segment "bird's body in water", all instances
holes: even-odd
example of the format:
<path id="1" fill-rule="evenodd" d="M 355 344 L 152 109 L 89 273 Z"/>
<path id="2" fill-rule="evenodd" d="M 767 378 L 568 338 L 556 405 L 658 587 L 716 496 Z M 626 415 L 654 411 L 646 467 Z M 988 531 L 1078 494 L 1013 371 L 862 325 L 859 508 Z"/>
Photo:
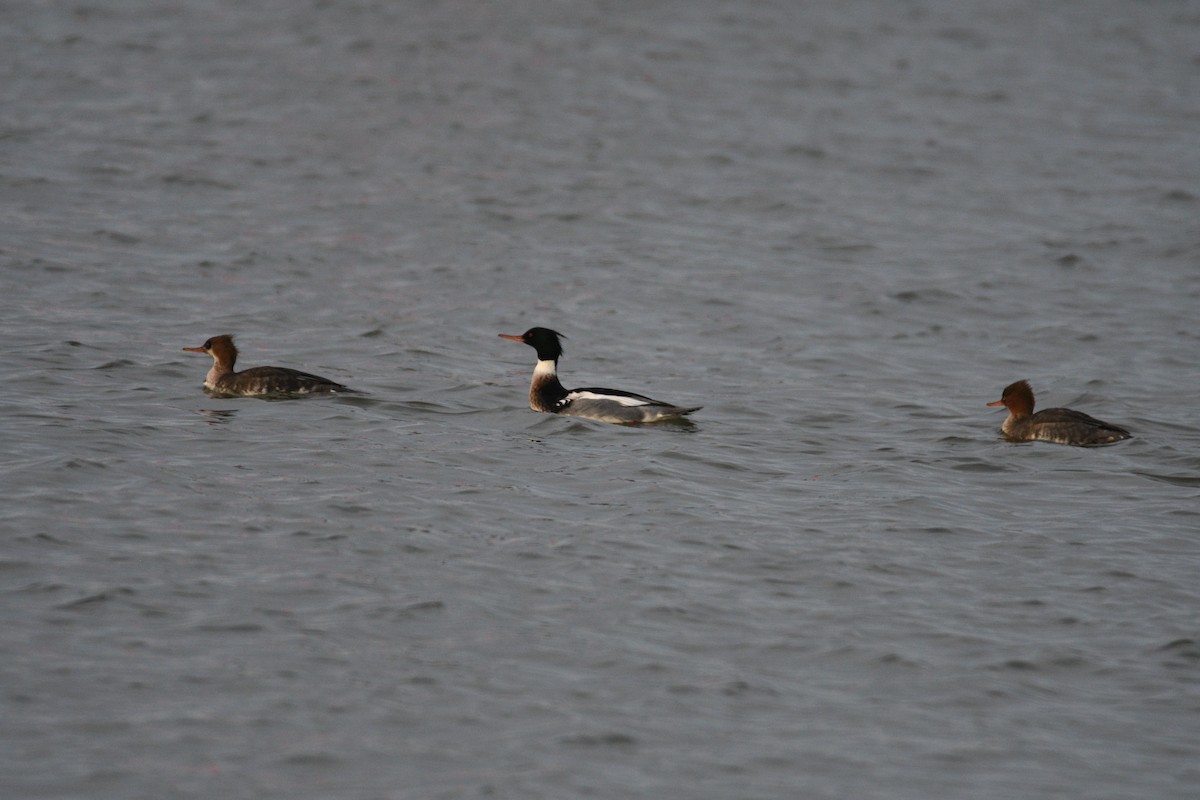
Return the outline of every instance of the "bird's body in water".
<path id="1" fill-rule="evenodd" d="M 323 377 L 288 368 L 271 366 L 255 367 L 237 373 L 234 368 L 239 353 L 231 335 L 220 335 L 208 339 L 202 346 L 181 348 L 185 351 L 209 354 L 215 361 L 206 376 L 204 386 L 211 394 L 227 396 L 273 396 L 304 395 L 316 393 L 353 392 L 348 387 Z"/>
<path id="2" fill-rule="evenodd" d="M 530 387 L 530 408 L 535 411 L 582 417 L 617 424 L 632 424 L 680 419 L 700 408 L 678 406 L 627 391 L 603 388 L 583 388 L 568 390 L 563 387 L 557 375 L 557 363 L 563 352 L 560 340 L 561 334 L 547 328 L 535 327 L 520 335 L 498 334 L 503 338 L 524 343 L 536 349 L 538 361 L 535 367 Z"/>
<path id="3" fill-rule="evenodd" d="M 1064 408 L 1052 408 L 1033 413 L 1035 402 L 1034 393 L 1028 381 L 1022 380 L 1005 387 L 1000 400 L 987 403 L 988 406 L 1005 406 L 1010 413 L 1002 425 L 1001 431 L 1006 439 L 1019 442 L 1042 441 L 1080 446 L 1089 446 L 1109 444 L 1131 438 L 1132 434 L 1123 428 L 1094 418 L 1082 412 Z"/>

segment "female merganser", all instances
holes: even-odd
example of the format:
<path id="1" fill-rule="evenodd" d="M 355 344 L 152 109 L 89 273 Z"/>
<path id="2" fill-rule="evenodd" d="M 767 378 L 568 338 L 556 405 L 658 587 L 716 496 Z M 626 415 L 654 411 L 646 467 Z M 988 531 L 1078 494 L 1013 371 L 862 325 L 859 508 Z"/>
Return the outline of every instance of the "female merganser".
<path id="1" fill-rule="evenodd" d="M 1002 432 L 1007 440 L 1021 442 L 1039 440 L 1062 444 L 1085 446 L 1108 444 L 1131 438 L 1132 434 L 1123 428 L 1096 419 L 1082 412 L 1064 408 L 1045 409 L 1034 414 L 1034 394 L 1028 381 L 1022 380 L 1005 387 L 1000 400 L 987 403 L 988 406 L 1005 406 L 1009 413 L 1002 426 Z"/>
<path id="2" fill-rule="evenodd" d="M 214 363 L 206 376 L 204 387 L 214 394 L 230 396 L 297 395 L 346 391 L 354 391 L 345 386 L 325 378 L 289 368 L 266 366 L 235 372 L 234 367 L 238 354 L 232 335 L 221 335 L 210 338 L 201 347 L 186 347 L 181 349 L 190 352 L 207 353 L 213 357 Z"/>
<path id="3" fill-rule="evenodd" d="M 628 424 L 658 421 L 682 417 L 695 411 L 701 407 L 680 407 L 625 391 L 601 388 L 564 389 L 557 376 L 557 361 L 563 352 L 558 332 L 542 327 L 533 327 L 521 335 L 498 334 L 503 338 L 527 344 L 535 348 L 538 359 L 533 375 L 530 390 L 530 408 L 535 411 L 583 417 L 616 424 Z"/>

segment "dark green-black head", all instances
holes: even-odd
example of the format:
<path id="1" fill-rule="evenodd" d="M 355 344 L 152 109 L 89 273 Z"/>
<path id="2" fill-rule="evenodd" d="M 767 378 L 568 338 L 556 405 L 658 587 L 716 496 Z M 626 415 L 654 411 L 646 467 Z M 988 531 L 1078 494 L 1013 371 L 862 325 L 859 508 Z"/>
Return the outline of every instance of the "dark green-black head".
<path id="1" fill-rule="evenodd" d="M 499 334 L 500 337 L 515 341 L 522 342 L 535 348 L 539 360 L 557 361 L 563 353 L 563 349 L 559 339 L 565 337 L 553 330 L 542 327 L 534 327 L 519 335 Z"/>

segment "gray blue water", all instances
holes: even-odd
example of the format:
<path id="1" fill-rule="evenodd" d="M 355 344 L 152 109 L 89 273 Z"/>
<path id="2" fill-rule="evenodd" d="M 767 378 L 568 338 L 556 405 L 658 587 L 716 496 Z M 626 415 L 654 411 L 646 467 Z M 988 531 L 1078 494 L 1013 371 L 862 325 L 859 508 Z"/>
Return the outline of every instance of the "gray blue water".
<path id="1" fill-rule="evenodd" d="M 11 2 L 0 5 L 0 476 L 0 796 L 16 798 L 650 798 L 663 799 L 1194 798 L 1200 781 L 1200 333 L 1200 11 L 1193 2 L 560 2 Z M 532 413 L 525 403 L 534 352 L 496 337 L 539 324 L 565 333 L 564 384 L 614 386 L 702 409 L 691 426 L 621 427 Z M 352 385 L 363 395 L 279 402 L 208 398 L 200 387 L 210 359 L 180 350 L 226 331 L 239 335 L 243 365 L 287 365 Z M 989 401 L 1020 377 L 1033 382 L 1042 406 L 1069 406 L 1133 430 L 1135 440 L 1102 449 L 1004 443 Z"/>

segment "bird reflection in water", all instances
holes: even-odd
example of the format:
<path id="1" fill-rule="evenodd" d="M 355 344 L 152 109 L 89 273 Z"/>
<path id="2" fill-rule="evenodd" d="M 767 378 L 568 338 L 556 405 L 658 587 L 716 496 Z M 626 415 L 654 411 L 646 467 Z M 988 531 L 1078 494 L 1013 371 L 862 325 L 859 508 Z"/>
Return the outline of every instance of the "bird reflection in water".
<path id="1" fill-rule="evenodd" d="M 195 412 L 206 418 L 207 423 L 215 425 L 225 424 L 231 420 L 237 412 L 237 409 L 200 409 Z"/>

